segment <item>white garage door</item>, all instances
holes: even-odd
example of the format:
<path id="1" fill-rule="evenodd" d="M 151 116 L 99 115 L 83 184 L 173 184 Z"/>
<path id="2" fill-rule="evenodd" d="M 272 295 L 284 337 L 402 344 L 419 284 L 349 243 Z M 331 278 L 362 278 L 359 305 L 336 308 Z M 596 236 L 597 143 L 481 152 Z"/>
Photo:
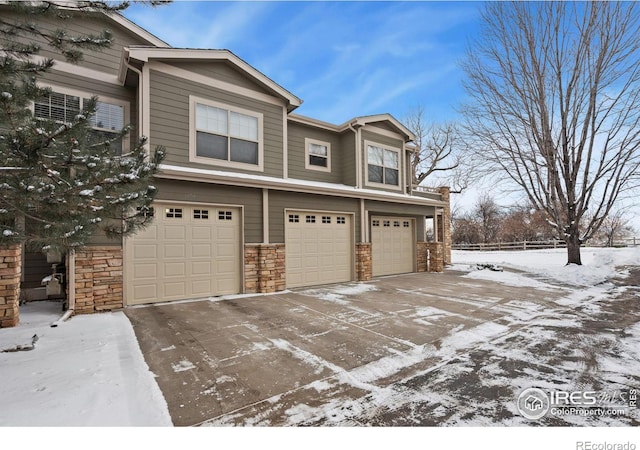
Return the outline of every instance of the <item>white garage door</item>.
<path id="1" fill-rule="evenodd" d="M 154 220 L 150 226 L 125 241 L 126 301 L 129 305 L 204 297 L 214 295 L 235 294 L 241 292 L 241 209 L 206 205 L 190 205 L 155 203 L 154 208 Z"/>
<path id="2" fill-rule="evenodd" d="M 320 212 L 298 211 L 287 211 L 285 219 L 286 275 L 287 287 L 297 287 L 351 281 L 352 277 L 353 256 L 352 229 L 352 219 L 350 215 Z"/>
<path id="3" fill-rule="evenodd" d="M 414 271 L 414 259 L 415 244 L 414 221 L 406 218 L 398 217 L 374 216 L 371 220 L 372 266 L 372 272 L 374 276 L 408 273 Z"/>

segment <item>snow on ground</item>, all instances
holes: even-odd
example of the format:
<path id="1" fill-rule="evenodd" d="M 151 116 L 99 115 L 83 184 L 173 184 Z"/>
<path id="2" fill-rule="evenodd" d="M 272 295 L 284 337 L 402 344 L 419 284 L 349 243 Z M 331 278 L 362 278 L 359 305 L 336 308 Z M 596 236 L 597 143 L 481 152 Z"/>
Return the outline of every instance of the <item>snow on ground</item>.
<path id="1" fill-rule="evenodd" d="M 584 247 L 581 252 L 582 266 L 572 265 L 566 265 L 566 249 L 482 252 L 457 250 L 452 252 L 453 269 L 469 270 L 477 264 L 490 263 L 521 271 L 557 282 L 574 286 L 593 286 L 615 276 L 623 275 L 615 268 L 627 265 L 640 265 L 640 247 L 619 249 L 605 248 L 594 248 Z M 489 270 L 484 270 L 482 275 L 475 274 L 470 277 L 494 280 L 503 282 L 507 279 L 497 272 L 492 276 Z M 511 277 L 509 281 L 516 284 L 516 277 Z M 518 281 L 529 283 L 533 282 L 522 278 Z M 524 286 L 539 287 L 531 284 L 520 284 Z"/>
<path id="2" fill-rule="evenodd" d="M 421 417 L 425 413 L 409 405 L 436 405 L 427 412 L 436 418 L 441 415 L 443 425 L 523 425 L 527 422 L 512 411 L 503 411 L 504 419 L 491 422 L 490 416 L 512 400 L 508 389 L 506 404 L 487 396 L 484 414 L 472 416 L 475 406 L 464 407 L 447 389 L 439 392 L 428 386 L 450 386 L 457 379 L 466 387 L 465 377 L 479 376 L 488 395 L 492 393 L 491 388 L 502 383 L 524 388 L 555 367 L 560 367 L 548 377 L 555 387 L 571 387 L 565 374 L 574 371 L 572 358 L 579 347 L 582 352 L 589 351 L 588 339 L 603 342 L 602 336 L 576 333 L 575 340 L 565 337 L 566 332 L 582 327 L 580 320 L 588 320 L 590 313 L 601 311 L 599 303 L 611 296 L 612 285 L 604 282 L 611 277 L 624 276 L 619 267 L 626 265 L 640 265 L 640 249 L 587 249 L 583 250 L 583 266 L 564 266 L 565 250 L 548 250 L 517 252 L 481 252 L 453 251 L 453 269 L 468 272 L 467 278 L 492 280 L 512 286 L 524 286 L 543 290 L 562 289 L 563 293 L 553 308 L 523 301 L 510 303 L 512 310 L 504 323 L 489 322 L 472 328 L 454 329 L 438 349 L 428 345 L 420 346 L 345 372 L 312 354 L 281 340 L 272 340 L 273 345 L 318 368 L 328 367 L 338 374 L 337 378 L 315 381 L 313 387 L 320 393 L 339 383 L 346 383 L 371 392 L 365 399 L 354 399 L 348 403 L 330 403 L 314 408 L 300 404 L 289 409 L 290 424 L 295 425 L 317 417 L 320 413 L 338 423 L 347 424 L 356 412 L 405 405 L 407 414 Z M 31 344 L 33 335 L 39 336 L 32 351 L 0 352 L 0 426 L 168 426 L 172 424 L 165 401 L 141 353 L 133 330 L 126 316 L 120 312 L 75 317 L 55 328 L 48 326 L 60 316 L 60 304 L 48 302 L 36 302 L 21 306 L 21 322 L 19 327 L 0 330 L 0 351 Z M 597 364 L 612 383 L 627 385 L 637 379 L 640 338 L 640 328 L 637 323 L 625 328 L 623 338 L 612 335 L 606 338 L 608 351 L 597 357 Z M 382 388 L 371 383 L 428 358 L 439 358 L 444 364 L 425 370 L 420 376 L 405 380 L 406 386 L 398 385 Z M 345 305 L 350 303 L 349 296 L 377 290 L 374 285 L 362 284 L 340 285 L 329 289 L 300 291 L 304 295 L 316 295 L 325 300 Z M 562 344 L 554 348 L 567 358 L 559 363 L 551 353 L 541 360 L 536 356 L 540 349 L 558 342 Z M 416 320 L 435 319 L 430 313 L 446 314 L 437 308 L 423 308 L 417 312 Z M 502 367 L 506 358 L 516 365 L 517 378 L 509 378 Z M 510 271 L 475 270 L 476 264 L 499 264 Z M 190 368 L 193 363 L 184 359 L 172 369 L 177 372 Z M 508 326 L 525 324 L 515 334 L 504 334 Z M 566 309 L 580 304 L 579 315 Z M 420 377 L 430 381 L 412 385 Z M 575 424 L 588 424 L 578 418 Z"/>
<path id="3" fill-rule="evenodd" d="M 53 328 L 49 325 L 61 316 L 60 302 L 41 301 L 20 306 L 20 322 L 19 327 L 0 329 L 0 422 L 1 426 L 172 426 L 165 400 L 143 358 L 130 322 L 122 312 L 107 313 L 76 317 Z M 32 351 L 6 351 L 31 344 L 34 334 L 38 338 Z"/>

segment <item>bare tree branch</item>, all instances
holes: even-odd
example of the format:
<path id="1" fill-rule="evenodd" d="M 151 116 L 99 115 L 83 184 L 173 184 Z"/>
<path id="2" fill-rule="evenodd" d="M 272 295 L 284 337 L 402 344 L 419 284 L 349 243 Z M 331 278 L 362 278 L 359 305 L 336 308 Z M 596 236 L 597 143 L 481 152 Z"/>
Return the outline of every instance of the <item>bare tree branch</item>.
<path id="1" fill-rule="evenodd" d="M 466 87 L 472 100 L 464 107 L 465 128 L 470 150 L 483 161 L 487 170 L 501 173 L 518 186 L 537 210 L 544 212 L 560 238 L 567 242 L 568 263 L 580 264 L 580 245 L 598 230 L 618 200 L 637 184 L 640 165 L 640 21 L 637 4 L 618 2 L 494 2 L 486 4 L 482 14 L 483 29 L 480 38 L 471 46 L 463 68 L 467 74 Z"/>

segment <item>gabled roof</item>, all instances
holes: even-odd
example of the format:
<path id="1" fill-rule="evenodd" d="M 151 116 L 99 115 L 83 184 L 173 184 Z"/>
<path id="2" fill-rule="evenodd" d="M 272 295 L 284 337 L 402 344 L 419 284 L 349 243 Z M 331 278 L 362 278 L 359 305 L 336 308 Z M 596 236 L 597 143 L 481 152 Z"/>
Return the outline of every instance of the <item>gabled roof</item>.
<path id="1" fill-rule="evenodd" d="M 119 13 L 103 13 L 112 20 L 117 23 L 124 28 L 136 35 L 147 41 L 148 43 L 157 47 L 170 48 L 171 46 L 167 43 L 141 27 L 136 24 L 125 17 Z"/>
<path id="2" fill-rule="evenodd" d="M 273 93 L 277 96 L 287 101 L 289 105 L 289 112 L 302 104 L 302 100 L 278 84 L 262 73 L 230 51 L 223 49 L 202 49 L 180 48 L 163 48 L 140 46 L 133 46 L 125 50 L 128 54 L 128 58 L 144 62 L 152 60 L 191 61 L 224 61 L 229 63 L 237 69 L 247 75 L 257 83 Z"/>
<path id="3" fill-rule="evenodd" d="M 349 120 L 340 125 L 336 125 L 316 119 L 297 114 L 289 114 L 289 119 L 299 123 L 310 125 L 338 132 L 342 132 L 351 127 L 360 127 L 378 122 L 385 122 L 397 130 L 397 132 L 405 138 L 405 142 L 409 142 L 415 140 L 415 134 L 389 113 L 382 114 L 356 117 Z"/>

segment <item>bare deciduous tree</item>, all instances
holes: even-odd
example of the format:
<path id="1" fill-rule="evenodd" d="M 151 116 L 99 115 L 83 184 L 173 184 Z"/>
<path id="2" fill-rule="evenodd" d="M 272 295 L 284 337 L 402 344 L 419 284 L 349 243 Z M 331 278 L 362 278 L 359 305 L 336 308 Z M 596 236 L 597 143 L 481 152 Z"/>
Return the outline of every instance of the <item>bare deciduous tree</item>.
<path id="1" fill-rule="evenodd" d="M 640 36 L 638 5 L 624 2 L 488 2 L 482 13 L 483 30 L 477 41 L 471 45 L 464 67 L 467 76 L 466 87 L 471 99 L 464 109 L 466 131 L 474 138 L 471 148 L 486 162 L 488 168 L 499 171 L 522 189 L 535 208 L 544 212 L 559 237 L 567 243 L 568 263 L 581 264 L 580 245 L 599 229 L 619 198 L 636 185 L 640 161 Z"/>
<path id="2" fill-rule="evenodd" d="M 633 227 L 629 224 L 629 219 L 624 209 L 617 209 L 611 212 L 603 222 L 599 232 L 594 237 L 603 244 L 608 247 L 612 247 L 615 245 L 616 241 L 628 238 L 633 235 Z"/>
<path id="3" fill-rule="evenodd" d="M 465 167 L 460 150 L 461 141 L 457 125 L 453 123 L 436 123 L 428 121 L 425 117 L 424 108 L 420 106 L 411 111 L 404 120 L 405 125 L 416 135 L 415 143 L 416 150 L 411 159 L 411 167 L 414 185 L 420 185 L 426 180 L 431 180 L 437 175 L 443 174 L 437 177 L 437 184 L 448 184 L 452 193 L 460 193 L 469 186 L 471 171 Z"/>

